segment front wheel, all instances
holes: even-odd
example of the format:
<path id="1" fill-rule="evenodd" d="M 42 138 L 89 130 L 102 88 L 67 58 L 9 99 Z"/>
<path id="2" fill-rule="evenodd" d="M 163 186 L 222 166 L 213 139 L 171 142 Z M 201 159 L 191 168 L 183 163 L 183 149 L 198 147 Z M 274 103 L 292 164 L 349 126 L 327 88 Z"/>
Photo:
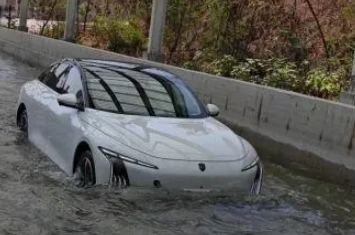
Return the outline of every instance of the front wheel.
<path id="1" fill-rule="evenodd" d="M 28 119 L 27 112 L 26 108 L 23 108 L 20 112 L 18 116 L 17 123 L 18 128 L 23 132 L 26 133 L 28 133 Z"/>
<path id="2" fill-rule="evenodd" d="M 76 187 L 83 188 L 92 187 L 96 182 L 95 173 L 95 169 L 92 154 L 90 151 L 84 151 L 80 156 L 74 172 L 74 183 Z"/>

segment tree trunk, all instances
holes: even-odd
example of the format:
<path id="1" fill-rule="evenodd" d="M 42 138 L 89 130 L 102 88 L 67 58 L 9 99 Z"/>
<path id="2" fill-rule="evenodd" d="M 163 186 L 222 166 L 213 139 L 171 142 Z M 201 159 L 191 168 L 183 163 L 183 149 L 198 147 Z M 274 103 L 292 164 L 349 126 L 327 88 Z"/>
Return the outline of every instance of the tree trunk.
<path id="1" fill-rule="evenodd" d="M 179 3 L 178 10 L 180 12 L 179 16 L 176 17 L 178 21 L 176 26 L 175 29 L 175 39 L 172 45 L 169 49 L 169 55 L 167 60 L 170 64 L 173 57 L 173 55 L 176 51 L 180 42 L 180 40 L 182 36 L 182 32 L 184 24 L 186 13 L 188 7 L 188 3 L 186 2 L 181 6 Z"/>
<path id="2" fill-rule="evenodd" d="M 79 2 L 77 2 L 76 15 L 76 35 L 78 35 L 80 30 L 80 23 L 79 14 L 79 10 L 80 6 L 79 8 L 81 2 L 80 0 L 76 0 Z"/>
<path id="3" fill-rule="evenodd" d="M 317 24 L 318 29 L 320 33 L 320 34 L 323 44 L 327 59 L 331 58 L 330 57 L 328 46 L 326 40 L 321 26 L 317 16 L 311 3 L 310 4 L 310 0 L 305 0 L 315 20 Z M 329 66 L 328 64 L 328 68 L 329 70 Z"/>
<path id="4" fill-rule="evenodd" d="M 83 31 L 86 32 L 86 28 L 87 22 L 88 14 L 90 10 L 90 2 L 91 4 L 90 0 L 87 0 L 86 10 L 85 13 L 84 20 Z"/>
<path id="5" fill-rule="evenodd" d="M 104 12 L 106 13 L 104 13 L 105 17 L 107 17 L 109 9 L 109 0 L 106 0 Z"/>
<path id="6" fill-rule="evenodd" d="M 45 21 L 45 22 L 41 28 L 40 33 L 40 35 L 43 35 L 44 31 L 50 20 L 53 16 L 54 10 L 58 2 L 58 0 L 54 0 L 52 5 L 51 6 L 50 12 L 46 20 Z"/>

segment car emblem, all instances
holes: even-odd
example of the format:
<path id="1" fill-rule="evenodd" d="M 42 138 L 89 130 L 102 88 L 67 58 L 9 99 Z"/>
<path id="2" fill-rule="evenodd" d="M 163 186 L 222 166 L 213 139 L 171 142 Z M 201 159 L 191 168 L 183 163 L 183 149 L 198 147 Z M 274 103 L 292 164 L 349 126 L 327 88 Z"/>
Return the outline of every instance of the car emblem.
<path id="1" fill-rule="evenodd" d="M 200 170 L 203 172 L 206 170 L 206 167 L 204 163 L 199 163 L 198 165 Z"/>

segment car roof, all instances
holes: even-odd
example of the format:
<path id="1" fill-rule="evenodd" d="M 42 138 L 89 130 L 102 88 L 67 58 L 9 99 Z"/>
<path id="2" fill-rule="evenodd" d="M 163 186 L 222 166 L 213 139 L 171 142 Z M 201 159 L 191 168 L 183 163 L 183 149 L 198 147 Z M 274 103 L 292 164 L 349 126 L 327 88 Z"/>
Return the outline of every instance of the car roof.
<path id="1" fill-rule="evenodd" d="M 88 65 L 102 65 L 113 68 L 118 68 L 131 69 L 135 69 L 141 67 L 141 65 L 132 63 L 116 61 L 112 60 L 108 60 L 90 59 L 75 59 L 81 66 L 85 67 Z"/>
<path id="2" fill-rule="evenodd" d="M 97 67 L 104 68 L 110 70 L 122 69 L 127 70 L 138 72 L 146 74 L 150 76 L 157 77 L 160 79 L 171 82 L 176 83 L 185 83 L 182 79 L 175 75 L 165 70 L 155 67 L 134 63 L 124 62 L 112 60 L 89 59 L 72 59 L 73 60 L 81 67 L 84 69 L 89 69 L 93 67 Z M 66 59 L 66 60 L 70 60 L 71 59 Z"/>

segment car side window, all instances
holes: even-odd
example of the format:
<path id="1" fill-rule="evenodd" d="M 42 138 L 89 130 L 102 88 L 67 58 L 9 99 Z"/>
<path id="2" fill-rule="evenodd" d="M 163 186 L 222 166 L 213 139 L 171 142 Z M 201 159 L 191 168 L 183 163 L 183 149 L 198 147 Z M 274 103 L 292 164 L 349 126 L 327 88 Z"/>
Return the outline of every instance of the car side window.
<path id="1" fill-rule="evenodd" d="M 80 103 L 83 103 L 83 87 L 81 79 L 81 74 L 80 70 L 76 67 L 72 67 L 71 69 L 66 72 L 60 77 L 58 82 L 56 86 L 56 90 L 61 94 L 71 93 L 75 95 Z"/>
<path id="2" fill-rule="evenodd" d="M 39 75 L 38 80 L 41 81 L 41 82 L 46 84 L 46 83 L 50 78 L 49 79 L 50 73 L 52 73 L 59 65 L 60 64 L 57 64 L 53 65 Z"/>
<path id="3" fill-rule="evenodd" d="M 62 63 L 53 66 L 46 72 L 41 75 L 39 79 L 41 81 L 45 84 L 50 88 L 59 93 L 61 93 L 61 91 L 57 89 L 60 78 L 67 72 L 70 65 L 66 63 Z"/>

